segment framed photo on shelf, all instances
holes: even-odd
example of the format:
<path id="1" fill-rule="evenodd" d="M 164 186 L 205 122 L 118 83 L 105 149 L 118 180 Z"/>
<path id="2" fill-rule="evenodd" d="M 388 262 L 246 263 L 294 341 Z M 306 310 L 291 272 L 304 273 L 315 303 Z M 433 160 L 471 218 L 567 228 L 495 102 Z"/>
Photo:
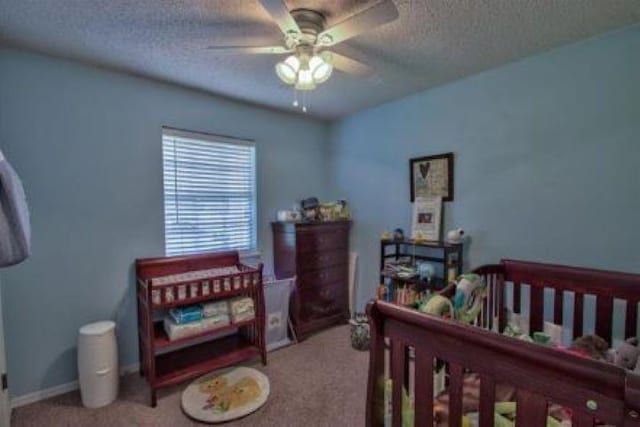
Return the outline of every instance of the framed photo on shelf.
<path id="1" fill-rule="evenodd" d="M 446 153 L 444 154 L 410 159 L 410 199 L 412 203 L 416 197 L 435 196 L 440 196 L 443 201 L 453 201 L 454 197 L 454 184 L 453 180 L 454 174 L 454 157 L 453 153 Z"/>
<path id="2" fill-rule="evenodd" d="M 442 197 L 438 196 L 428 196 L 426 197 L 416 197 L 413 204 L 412 225 L 412 238 L 417 240 L 440 241 L 441 237 L 442 209 Z"/>

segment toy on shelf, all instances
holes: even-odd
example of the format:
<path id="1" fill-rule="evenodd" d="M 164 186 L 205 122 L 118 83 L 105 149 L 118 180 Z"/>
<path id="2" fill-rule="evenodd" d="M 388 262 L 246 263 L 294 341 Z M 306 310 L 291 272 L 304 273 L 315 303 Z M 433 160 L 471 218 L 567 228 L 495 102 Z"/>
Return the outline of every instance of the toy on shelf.
<path id="1" fill-rule="evenodd" d="M 465 236 L 465 232 L 462 228 L 459 228 L 448 231 L 447 234 L 446 240 L 448 243 L 455 244 L 462 244 Z"/>
<path id="2" fill-rule="evenodd" d="M 421 231 L 416 231 L 413 236 L 412 240 L 417 243 L 421 243 L 426 242 L 430 239 L 427 238 L 427 234 Z"/>
<path id="3" fill-rule="evenodd" d="M 344 200 L 339 200 L 331 202 L 323 203 L 319 204 L 320 216 L 321 221 L 330 221 L 349 220 L 351 217 L 349 208 L 347 202 Z"/>
<path id="4" fill-rule="evenodd" d="M 316 221 L 320 219 L 319 202 L 316 197 L 311 197 L 301 201 L 301 206 L 302 216 L 303 220 L 308 221 Z"/>
<path id="5" fill-rule="evenodd" d="M 419 279 L 423 281 L 429 282 L 433 276 L 435 278 L 435 268 L 432 263 L 422 261 L 418 261 L 416 264 L 416 269 Z"/>

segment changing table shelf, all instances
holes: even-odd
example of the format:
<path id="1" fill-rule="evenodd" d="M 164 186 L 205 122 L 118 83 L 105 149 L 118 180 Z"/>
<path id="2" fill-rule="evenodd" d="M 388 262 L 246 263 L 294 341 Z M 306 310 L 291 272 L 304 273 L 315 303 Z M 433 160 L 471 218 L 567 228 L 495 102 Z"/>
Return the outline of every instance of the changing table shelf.
<path id="1" fill-rule="evenodd" d="M 160 321 L 154 323 L 154 335 L 155 347 L 159 349 L 161 348 L 165 348 L 192 342 L 200 342 L 203 337 L 215 337 L 216 335 L 220 335 L 226 332 L 235 330 L 241 327 L 254 325 L 258 320 L 255 318 L 250 320 L 233 323 L 211 330 L 204 331 L 204 332 L 188 336 L 180 339 L 170 340 L 166 333 L 162 322 Z"/>
<path id="2" fill-rule="evenodd" d="M 233 365 L 260 355 L 260 351 L 252 342 L 241 335 L 235 334 L 213 341 L 209 341 L 196 345 L 183 348 L 176 351 L 161 354 L 156 359 L 156 384 L 158 388 L 174 385 L 199 376 L 211 371 Z"/>
<path id="3" fill-rule="evenodd" d="M 260 356 L 262 363 L 266 366 L 265 313 L 262 280 L 262 264 L 255 268 L 240 263 L 238 251 L 185 256 L 140 259 L 136 260 L 138 321 L 140 373 L 149 382 L 151 406 L 155 407 L 157 402 L 157 389 L 177 384 L 217 369 L 233 365 Z M 235 322 L 171 341 L 157 317 L 164 315 L 169 308 L 226 299 L 239 296 L 250 297 L 253 301 L 255 315 L 252 319 Z"/>

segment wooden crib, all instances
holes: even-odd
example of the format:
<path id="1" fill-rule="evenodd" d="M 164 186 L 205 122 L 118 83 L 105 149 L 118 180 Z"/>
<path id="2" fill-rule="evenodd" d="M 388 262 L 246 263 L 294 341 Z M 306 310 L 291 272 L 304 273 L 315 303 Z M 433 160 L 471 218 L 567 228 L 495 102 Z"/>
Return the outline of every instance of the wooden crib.
<path id="1" fill-rule="evenodd" d="M 573 337 L 583 335 L 584 295 L 595 295 L 595 333 L 611 343 L 614 320 L 614 306 L 625 305 L 623 328 L 625 337 L 637 336 L 637 311 L 640 298 L 640 275 L 510 260 L 503 260 L 500 264 L 481 267 L 474 271 L 484 277 L 489 291 L 480 326 L 469 326 L 449 320 L 423 314 L 411 309 L 380 301 L 372 301 L 367 307 L 371 328 L 371 344 L 367 402 L 367 426 L 383 426 L 385 417 L 384 378 L 391 378 L 391 426 L 402 426 L 402 403 L 403 389 L 408 389 L 414 400 L 415 427 L 434 426 L 434 360 L 445 362 L 449 395 L 449 426 L 461 427 L 463 413 L 462 392 L 465 373 L 472 372 L 480 376 L 479 407 L 479 427 L 492 427 L 494 423 L 494 407 L 497 384 L 507 384 L 516 388 L 516 427 L 546 427 L 548 404 L 553 403 L 571 410 L 572 426 L 579 427 L 603 424 L 619 426 L 640 426 L 640 376 L 608 364 L 567 354 L 552 348 L 521 341 L 495 333 L 502 330 L 506 323 L 505 308 L 508 304 L 516 313 L 527 311 L 530 331 L 543 330 L 545 288 L 553 290 L 553 319 L 555 324 L 563 324 L 563 303 L 568 292 L 573 294 Z M 525 287 L 529 289 L 528 307 L 524 307 L 522 295 Z M 507 286 L 511 290 L 507 295 L 513 298 L 506 302 Z"/>

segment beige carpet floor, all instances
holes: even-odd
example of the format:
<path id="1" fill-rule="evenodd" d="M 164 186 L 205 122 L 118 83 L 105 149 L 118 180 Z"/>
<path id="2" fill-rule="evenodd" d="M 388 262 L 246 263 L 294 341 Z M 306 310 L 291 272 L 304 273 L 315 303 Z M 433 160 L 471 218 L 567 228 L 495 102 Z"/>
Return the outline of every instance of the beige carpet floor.
<path id="1" fill-rule="evenodd" d="M 317 334 L 303 342 L 269 353 L 268 364 L 265 368 L 259 363 L 250 365 L 264 372 L 270 379 L 271 393 L 267 403 L 258 411 L 240 420 L 224 424 L 230 427 L 290 426 L 319 427 L 356 427 L 364 425 L 368 360 L 368 353 L 353 350 L 350 345 L 348 326 L 340 326 Z M 146 383 L 135 373 L 122 379 L 119 400 L 106 407 L 92 410 L 81 407 L 79 392 L 73 392 L 13 410 L 12 427 L 37 426 L 83 426 L 100 427 L 131 426 L 176 427 L 202 425 L 190 419 L 181 411 L 180 402 L 181 392 L 187 384 L 159 391 L 158 407 L 154 408 L 149 407 Z"/>

